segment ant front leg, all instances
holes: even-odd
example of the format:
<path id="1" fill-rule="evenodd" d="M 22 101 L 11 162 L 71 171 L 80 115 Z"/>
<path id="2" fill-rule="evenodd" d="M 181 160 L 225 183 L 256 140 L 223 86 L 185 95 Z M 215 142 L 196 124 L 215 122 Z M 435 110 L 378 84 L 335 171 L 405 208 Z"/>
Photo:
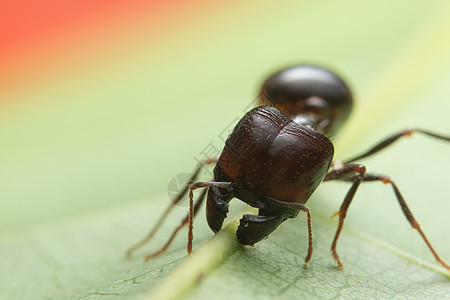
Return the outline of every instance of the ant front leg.
<path id="1" fill-rule="evenodd" d="M 190 212 L 182 221 L 179 225 L 174 231 L 166 244 L 160 249 L 150 254 L 146 255 L 145 260 L 146 261 L 147 261 L 165 252 L 167 249 L 171 244 L 177 234 L 188 222 L 190 218 Z M 207 190 L 205 189 L 199 197 L 199 198 L 195 204 L 194 207 L 193 218 L 196 215 L 204 200 L 205 199 Z"/>
<path id="2" fill-rule="evenodd" d="M 166 244 L 160 249 L 150 254 L 146 255 L 145 260 L 147 261 L 165 252 L 172 242 L 179 231 L 181 229 L 187 224 L 189 224 L 188 244 L 187 249 L 188 254 L 191 254 L 192 250 L 193 230 L 193 219 L 197 214 L 206 196 L 208 189 L 204 189 L 198 199 L 194 205 L 193 198 L 193 190 L 199 188 L 213 186 L 217 185 L 222 186 L 224 184 L 228 186 L 228 183 L 202 182 L 198 182 L 191 185 L 189 193 L 190 201 L 190 208 L 188 214 L 174 231 Z"/>
<path id="3" fill-rule="evenodd" d="M 416 132 L 424 134 L 441 140 L 448 141 L 450 142 L 450 137 L 448 137 L 433 133 L 432 132 L 420 129 L 409 129 L 411 130 L 406 130 L 399 133 L 393 135 L 385 139 L 367 151 L 346 161 L 346 164 L 353 162 L 372 155 L 380 151 L 399 139 L 400 138 L 404 136 L 410 136 L 414 133 Z"/>
<path id="4" fill-rule="evenodd" d="M 346 196 L 346 197 L 338 213 L 340 218 L 338 228 L 335 237 L 333 241 L 331 250 L 335 259 L 338 263 L 338 267 L 342 268 L 343 265 L 338 256 L 336 250 L 337 239 L 342 228 L 343 222 L 344 219 L 349 206 L 360 183 L 365 182 L 380 181 L 386 184 L 391 184 L 397 199 L 405 216 L 412 227 L 417 230 L 439 264 L 449 271 L 450 271 L 450 267 L 437 253 L 420 227 L 419 223 L 417 222 L 395 183 L 387 176 L 384 175 L 365 173 L 365 167 L 361 165 L 345 165 L 341 169 L 330 171 L 323 181 L 340 180 L 349 182 L 353 182 L 353 184 Z M 357 172 L 359 175 L 348 176 L 353 172 Z"/>
<path id="5" fill-rule="evenodd" d="M 202 168 L 207 165 L 217 162 L 217 159 L 206 159 L 198 165 L 187 182 L 185 184 L 183 188 L 177 195 L 164 212 L 156 223 L 152 230 L 140 241 L 131 247 L 127 250 L 126 255 L 129 259 L 132 256 L 133 252 L 140 248 L 149 242 L 153 237 L 159 229 L 162 224 L 172 210 L 182 199 L 188 191 L 190 183 L 191 184 L 195 181 Z M 160 250 L 152 254 L 147 256 L 147 260 L 152 257 L 165 251 L 165 250 L 170 244 L 176 234 L 181 228 L 177 228 L 174 232 L 172 236 L 167 245 Z M 200 197 L 200 199 L 198 202 L 198 206 L 200 206 L 202 202 L 204 197 Z M 183 227 L 186 223 L 185 224 L 183 220 L 181 227 Z"/>
<path id="6" fill-rule="evenodd" d="M 191 254 L 192 250 L 193 232 L 193 219 L 195 215 L 195 208 L 193 200 L 193 192 L 195 189 L 207 187 L 213 187 L 220 188 L 228 190 L 232 190 L 232 183 L 230 182 L 216 182 L 212 181 L 214 182 L 198 182 L 191 185 L 189 189 L 190 206 L 189 213 L 189 224 L 188 241 L 187 250 L 188 254 Z"/>

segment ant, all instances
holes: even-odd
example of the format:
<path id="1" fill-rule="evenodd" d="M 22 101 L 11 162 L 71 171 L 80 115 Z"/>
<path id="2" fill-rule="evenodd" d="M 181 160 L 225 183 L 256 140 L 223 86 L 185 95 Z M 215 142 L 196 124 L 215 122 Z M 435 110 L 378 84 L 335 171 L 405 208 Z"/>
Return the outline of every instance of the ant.
<path id="1" fill-rule="evenodd" d="M 282 70 L 272 75 L 264 82 L 258 97 L 259 106 L 251 110 L 243 116 L 227 139 L 223 151 L 218 159 L 208 159 L 199 165 L 184 188 L 163 214 L 151 232 L 141 241 L 127 251 L 128 256 L 149 241 L 154 235 L 171 210 L 189 190 L 189 213 L 175 230 L 167 243 L 159 250 L 146 256 L 146 261 L 160 254 L 169 247 L 179 230 L 188 224 L 188 237 L 187 252 L 191 254 L 193 235 L 193 219 L 206 198 L 206 216 L 209 227 L 216 233 L 221 229 L 228 212 L 228 205 L 232 198 L 236 198 L 259 210 L 257 215 L 244 214 L 236 233 L 238 241 L 244 245 L 252 245 L 265 238 L 287 219 L 296 217 L 301 210 L 307 214 L 309 243 L 305 263 L 309 262 L 313 253 L 310 209 L 305 204 L 321 182 L 336 180 L 352 183 L 339 210 L 334 216 L 339 216 L 339 222 L 331 247 L 332 256 L 340 269 L 343 265 L 336 249 L 339 236 L 349 207 L 360 184 L 364 182 L 380 181 L 391 186 L 406 218 L 413 228 L 417 230 L 437 261 L 446 269 L 450 271 L 450 266 L 437 254 L 408 207 L 397 186 L 388 176 L 366 172 L 365 166 L 353 162 L 379 152 L 402 137 L 418 133 L 450 142 L 450 138 L 420 129 L 413 129 L 402 131 L 387 138 L 365 152 L 344 162 L 333 161 L 334 147 L 328 136 L 336 133 L 351 113 L 353 102 L 351 91 L 344 81 L 329 69 L 311 65 L 296 65 Z M 195 182 L 201 167 L 215 163 L 214 180 L 209 182 Z M 194 205 L 193 191 L 199 188 L 205 188 Z"/>

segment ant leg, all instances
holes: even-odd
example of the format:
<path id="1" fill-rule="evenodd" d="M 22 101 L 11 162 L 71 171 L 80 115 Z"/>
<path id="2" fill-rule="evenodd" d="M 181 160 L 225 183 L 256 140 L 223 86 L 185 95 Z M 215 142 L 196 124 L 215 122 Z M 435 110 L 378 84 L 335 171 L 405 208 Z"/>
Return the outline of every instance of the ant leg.
<path id="1" fill-rule="evenodd" d="M 405 136 L 409 136 L 413 134 L 411 133 L 417 132 L 433 137 L 439 139 L 447 141 L 450 141 L 450 137 L 448 137 L 433 133 L 425 130 L 419 129 L 412 129 L 410 130 L 406 130 L 391 136 L 382 141 L 367 151 L 346 161 L 345 164 L 347 164 L 363 158 L 367 157 L 376 153 L 390 145 L 401 137 Z"/>
<path id="2" fill-rule="evenodd" d="M 146 261 L 147 261 L 165 252 L 169 246 L 170 246 L 180 229 L 181 229 L 187 224 L 189 219 L 189 215 L 187 215 L 173 232 L 171 236 L 165 245 L 160 249 L 150 254 L 146 255 L 145 260 Z M 205 189 L 199 197 L 194 206 L 194 218 L 206 197 L 207 189 Z"/>
<path id="3" fill-rule="evenodd" d="M 193 230 L 193 219 L 195 215 L 195 211 L 193 199 L 193 191 L 196 189 L 206 187 L 215 187 L 227 189 L 231 189 L 232 187 L 231 188 L 232 183 L 230 182 L 216 182 L 212 181 L 214 182 L 198 182 L 191 185 L 190 184 L 189 191 L 190 205 L 188 218 L 189 225 L 187 250 L 188 254 L 191 254 L 192 250 Z"/>
<path id="4" fill-rule="evenodd" d="M 364 180 L 365 182 L 376 181 L 380 181 L 386 184 L 390 184 L 392 187 L 403 212 L 408 221 L 414 229 L 416 229 L 419 233 L 430 250 L 437 261 L 440 264 L 446 269 L 450 272 L 450 266 L 444 261 L 442 259 L 436 252 L 423 231 L 422 231 L 418 222 L 417 222 L 408 206 L 395 183 L 387 176 L 375 174 L 366 174 Z"/>
<path id="5" fill-rule="evenodd" d="M 173 201 L 169 205 L 156 223 L 152 230 L 148 233 L 146 237 L 139 242 L 134 245 L 127 250 L 126 255 L 129 259 L 132 255 L 132 253 L 146 244 L 151 240 L 171 211 L 181 200 L 186 194 L 188 190 L 191 183 L 194 182 L 203 166 L 212 164 L 218 161 L 216 159 L 206 159 L 198 165 L 187 182 L 183 188 Z"/>
<path id="6" fill-rule="evenodd" d="M 342 228 L 344 218 L 358 186 L 362 182 L 380 181 L 386 184 L 391 184 L 392 187 L 399 203 L 405 216 L 413 228 L 417 230 L 423 239 L 437 261 L 440 264 L 446 269 L 450 271 L 450 266 L 446 263 L 441 258 L 434 249 L 425 234 L 421 229 L 419 224 L 415 219 L 407 204 L 396 185 L 389 177 L 382 175 L 365 173 L 365 167 L 364 172 L 356 171 L 361 174 L 355 176 L 355 175 L 349 177 L 352 167 L 356 166 L 358 165 L 347 165 L 340 169 L 332 171 L 325 177 L 324 181 L 335 180 L 349 181 L 353 183 L 343 202 L 339 211 L 334 216 L 338 214 L 340 218 L 339 221 L 339 226 L 332 244 L 332 248 L 333 256 L 337 262 L 340 268 L 343 266 L 336 251 L 337 239 Z"/>
<path id="7" fill-rule="evenodd" d="M 343 264 L 338 255 L 336 249 L 338 239 L 343 226 L 344 220 L 345 217 L 350 204 L 358 188 L 364 177 L 366 169 L 363 165 L 351 164 L 349 165 L 345 165 L 341 168 L 330 172 L 325 177 L 324 181 L 348 179 L 349 175 L 353 175 L 351 179 L 352 179 L 353 183 L 344 200 L 338 212 L 333 215 L 333 217 L 339 214 L 339 220 L 338 227 L 333 240 L 331 248 L 332 255 L 334 259 L 338 265 L 338 268 L 343 269 Z M 354 176 L 353 173 L 359 173 L 359 175 Z"/>

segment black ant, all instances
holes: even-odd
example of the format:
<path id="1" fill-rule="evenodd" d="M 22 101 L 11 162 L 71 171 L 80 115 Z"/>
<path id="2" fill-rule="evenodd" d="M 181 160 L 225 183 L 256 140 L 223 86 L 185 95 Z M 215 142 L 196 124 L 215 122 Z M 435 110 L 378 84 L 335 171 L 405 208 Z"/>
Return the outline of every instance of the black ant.
<path id="1" fill-rule="evenodd" d="M 342 163 L 333 162 L 334 146 L 327 136 L 336 133 L 351 112 L 353 100 L 350 90 L 343 80 L 329 70 L 311 65 L 299 65 L 279 71 L 266 80 L 259 95 L 259 107 L 254 108 L 242 117 L 227 140 L 221 155 L 217 160 L 211 159 L 198 166 L 185 187 L 163 214 L 154 228 L 145 239 L 128 250 L 128 256 L 151 239 L 171 210 L 189 190 L 190 206 L 188 215 L 175 230 L 167 243 L 159 250 L 146 256 L 146 260 L 161 254 L 168 248 L 178 231 L 188 223 L 189 227 L 187 251 L 191 254 L 193 235 L 193 220 L 206 196 L 206 217 L 210 228 L 216 233 L 220 230 L 228 212 L 228 204 L 232 198 L 237 198 L 251 206 L 259 209 L 257 215 L 245 214 L 241 219 L 236 234 L 240 244 L 253 245 L 266 237 L 287 219 L 296 217 L 301 210 L 307 213 L 309 245 L 305 263 L 309 262 L 313 253 L 312 241 L 311 218 L 309 209 L 305 204 L 320 183 L 324 181 L 338 180 L 352 183 L 338 212 L 339 222 L 331 247 L 332 255 L 340 269 L 343 265 L 336 251 L 337 242 L 350 204 L 361 182 L 379 181 L 391 185 L 403 212 L 412 227 L 418 231 L 436 259 L 445 269 L 450 270 L 450 266 L 442 260 L 430 243 L 412 214 L 395 183 L 387 176 L 366 172 L 365 166 L 353 162 L 374 154 L 388 146 L 400 138 L 416 132 L 450 142 L 450 138 L 419 129 L 406 130 L 389 137 L 362 154 Z M 194 183 L 201 168 L 205 165 L 215 163 L 214 180 L 210 182 L 198 182 Z M 201 194 L 194 205 L 193 190 L 208 187 Z"/>

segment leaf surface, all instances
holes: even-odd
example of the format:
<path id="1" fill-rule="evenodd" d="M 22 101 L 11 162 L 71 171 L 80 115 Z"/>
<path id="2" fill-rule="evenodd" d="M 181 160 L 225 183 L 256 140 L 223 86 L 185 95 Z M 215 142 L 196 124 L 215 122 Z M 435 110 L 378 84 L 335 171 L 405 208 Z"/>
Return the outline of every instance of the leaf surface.
<path id="1" fill-rule="evenodd" d="M 237 10 L 221 10 L 201 20 L 209 26 L 188 26 L 190 38 L 183 47 L 176 47 L 168 58 L 162 60 L 149 54 L 154 45 L 128 44 L 129 55 L 104 66 L 94 67 L 88 75 L 64 69 L 68 77 L 50 78 L 47 82 L 2 96 L 9 103 L 30 101 L 27 107 L 13 106 L 1 118 L 0 179 L 0 299 L 146 299 L 181 299 L 406 298 L 446 298 L 450 293 L 449 275 L 434 260 L 421 238 L 407 223 L 390 188 L 380 183 L 362 184 L 350 208 L 337 248 L 345 266 L 343 271 L 337 270 L 329 252 L 337 221 L 328 219 L 339 207 L 349 187 L 346 183 L 324 183 L 308 203 L 313 215 L 314 254 L 310 263 L 304 267 L 307 244 L 305 215 L 286 222 L 267 239 L 252 247 L 242 247 L 236 243 L 231 227 L 213 238 L 201 213 L 195 224 L 194 256 L 186 257 L 186 232 L 181 232 L 168 252 L 147 263 L 143 262 L 143 255 L 159 248 L 186 212 L 186 207 L 177 207 L 154 240 L 128 261 L 124 255 L 126 249 L 145 235 L 169 202 L 166 194 L 167 184 L 175 174 L 189 173 L 208 144 L 222 148 L 224 132 L 235 124 L 253 98 L 258 83 L 268 71 L 292 62 L 315 61 L 332 66 L 346 77 L 356 92 L 355 110 L 352 118 L 335 141 L 338 158 L 344 159 L 362 151 L 388 135 L 410 127 L 420 127 L 449 135 L 450 55 L 448 4 L 438 4 L 383 1 L 369 8 L 357 1 L 345 5 L 320 2 L 316 4 L 285 0 L 282 4 L 244 4 Z M 450 164 L 449 145 L 420 135 L 399 142 L 379 155 L 362 160 L 370 172 L 387 174 L 397 183 L 415 216 L 437 251 L 448 263 L 450 250 L 448 215 L 447 169 Z M 232 210 L 238 215 L 240 210 L 237 206 Z"/>

